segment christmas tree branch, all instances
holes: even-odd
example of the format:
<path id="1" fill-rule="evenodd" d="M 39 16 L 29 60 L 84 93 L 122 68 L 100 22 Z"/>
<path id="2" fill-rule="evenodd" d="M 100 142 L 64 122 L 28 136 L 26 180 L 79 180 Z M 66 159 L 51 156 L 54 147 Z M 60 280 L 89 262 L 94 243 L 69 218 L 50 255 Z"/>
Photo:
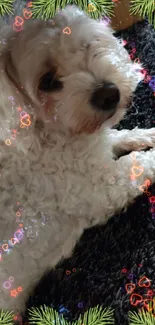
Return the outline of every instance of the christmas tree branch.
<path id="1" fill-rule="evenodd" d="M 68 323 L 63 317 L 63 316 L 58 314 L 53 308 L 49 307 L 46 307 L 45 305 L 39 308 L 33 308 L 29 310 L 30 319 L 29 317 L 30 324 L 41 325 L 53 325 L 51 324 L 60 325 L 67 325 Z M 89 309 L 84 315 L 80 316 L 78 320 L 72 324 L 75 325 L 82 325 L 80 324 L 89 325 L 110 325 L 114 324 L 113 312 L 111 308 L 104 309 L 103 311 L 102 307 L 101 307 L 97 307 Z"/>
<path id="2" fill-rule="evenodd" d="M 147 15 L 150 24 L 154 24 L 154 28 L 155 26 L 155 17 L 154 13 L 155 9 L 155 4 L 154 0 L 131 0 L 130 3 L 130 11 L 131 15 L 135 15 L 138 14 L 142 17 L 145 18 Z"/>
<path id="3" fill-rule="evenodd" d="M 0 311 L 0 325 L 13 325 L 13 313 L 11 312 L 5 311 L 1 310 L 3 311 Z"/>
<path id="4" fill-rule="evenodd" d="M 46 20 L 53 17 L 57 11 L 64 8 L 67 4 L 72 4 L 70 3 L 77 5 L 80 9 L 84 11 L 91 17 L 97 19 L 102 17 L 102 15 L 107 16 L 113 16 L 114 3 L 110 0 L 94 0 L 90 1 L 86 0 L 72 0 L 74 1 L 66 0 L 57 0 L 57 2 L 54 0 L 34 0 L 33 3 L 32 11 L 33 13 L 33 17 L 38 18 L 42 18 L 40 19 Z"/>
<path id="5" fill-rule="evenodd" d="M 154 325 L 155 323 L 155 318 L 151 312 L 145 312 L 142 308 L 142 311 L 137 312 L 139 313 L 133 312 L 130 311 L 128 317 L 129 315 L 129 325 Z"/>
<path id="6" fill-rule="evenodd" d="M 0 0 L 0 16 L 4 16 L 6 14 L 12 14 L 14 13 L 13 4 L 14 0 Z"/>

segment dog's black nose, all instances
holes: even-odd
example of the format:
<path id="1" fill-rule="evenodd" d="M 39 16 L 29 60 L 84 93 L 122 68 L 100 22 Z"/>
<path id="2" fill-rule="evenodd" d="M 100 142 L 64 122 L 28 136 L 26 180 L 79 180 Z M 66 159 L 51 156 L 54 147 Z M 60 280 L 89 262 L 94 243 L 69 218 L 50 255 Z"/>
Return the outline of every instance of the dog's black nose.
<path id="1" fill-rule="evenodd" d="M 103 86 L 100 87 L 95 89 L 93 93 L 90 101 L 93 107 L 97 109 L 98 110 L 106 111 L 110 113 L 110 111 L 114 113 L 117 105 L 120 100 L 120 94 L 119 90 L 115 84 L 108 82 L 110 83 L 104 83 Z"/>

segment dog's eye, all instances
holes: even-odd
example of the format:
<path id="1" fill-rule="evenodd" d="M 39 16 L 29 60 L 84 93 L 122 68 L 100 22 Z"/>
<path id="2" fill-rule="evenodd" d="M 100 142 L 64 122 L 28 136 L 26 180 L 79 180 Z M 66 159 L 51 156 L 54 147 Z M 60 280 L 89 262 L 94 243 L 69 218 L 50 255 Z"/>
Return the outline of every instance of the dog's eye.
<path id="1" fill-rule="evenodd" d="M 62 89 L 63 87 L 63 83 L 59 80 L 55 79 L 54 73 L 53 75 L 52 72 L 49 72 L 44 75 L 43 76 L 40 80 L 39 86 L 39 90 L 47 92 L 50 92 Z"/>

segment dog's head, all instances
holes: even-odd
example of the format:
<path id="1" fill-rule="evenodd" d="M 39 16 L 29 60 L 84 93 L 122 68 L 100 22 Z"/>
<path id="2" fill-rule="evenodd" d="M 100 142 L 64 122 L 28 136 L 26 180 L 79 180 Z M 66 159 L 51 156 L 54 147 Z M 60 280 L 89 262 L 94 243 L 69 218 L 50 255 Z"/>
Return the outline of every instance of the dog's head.
<path id="1" fill-rule="evenodd" d="M 74 133 L 83 132 L 93 132 L 102 125 L 110 127 L 118 123 L 124 113 L 126 105 L 130 101 L 131 96 L 142 76 L 140 72 L 141 67 L 137 64 L 132 63 L 127 52 L 119 40 L 115 38 L 111 29 L 102 22 L 91 19 L 76 7 L 72 6 L 68 6 L 65 10 L 58 12 L 54 19 L 45 22 L 41 21 L 30 21 L 25 25 L 24 30 L 8 37 L 7 43 L 3 50 L 4 66 L 4 70 L 12 87 L 17 86 L 20 96 L 25 98 L 24 103 L 31 102 L 31 113 L 34 120 L 39 118 L 49 122 L 56 126 L 60 125 L 65 129 L 70 130 Z"/>

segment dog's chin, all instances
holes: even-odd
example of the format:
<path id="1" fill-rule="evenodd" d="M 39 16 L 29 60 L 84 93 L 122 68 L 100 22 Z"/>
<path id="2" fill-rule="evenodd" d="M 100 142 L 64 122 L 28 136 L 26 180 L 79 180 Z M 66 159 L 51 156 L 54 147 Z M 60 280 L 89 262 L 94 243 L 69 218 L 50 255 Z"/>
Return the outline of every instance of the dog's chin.
<path id="1" fill-rule="evenodd" d="M 98 122 L 93 121 L 89 122 L 91 121 L 86 121 L 82 123 L 81 122 L 81 126 L 79 126 L 75 129 L 70 129 L 70 130 L 73 135 L 76 134 L 83 134 L 81 133 L 91 134 L 97 131 L 102 125 L 103 124 L 102 121 Z"/>
<path id="2" fill-rule="evenodd" d="M 103 131 L 104 127 L 105 129 L 109 128 L 108 129 L 113 127 L 120 122 L 121 119 L 123 118 L 125 111 L 124 109 L 118 109 L 115 114 L 106 118 L 104 117 L 100 117 L 100 119 L 89 120 L 85 119 L 86 120 L 81 121 L 80 126 L 78 123 L 77 127 L 73 128 L 70 128 L 70 131 L 72 135 L 86 133 L 86 134 L 90 134 L 94 133 L 100 129 L 101 127 Z"/>
<path id="3" fill-rule="evenodd" d="M 124 108 L 120 108 L 118 109 L 117 109 L 116 113 L 106 120 L 103 124 L 105 128 L 111 128 L 118 124 L 123 118 L 126 111 Z"/>

